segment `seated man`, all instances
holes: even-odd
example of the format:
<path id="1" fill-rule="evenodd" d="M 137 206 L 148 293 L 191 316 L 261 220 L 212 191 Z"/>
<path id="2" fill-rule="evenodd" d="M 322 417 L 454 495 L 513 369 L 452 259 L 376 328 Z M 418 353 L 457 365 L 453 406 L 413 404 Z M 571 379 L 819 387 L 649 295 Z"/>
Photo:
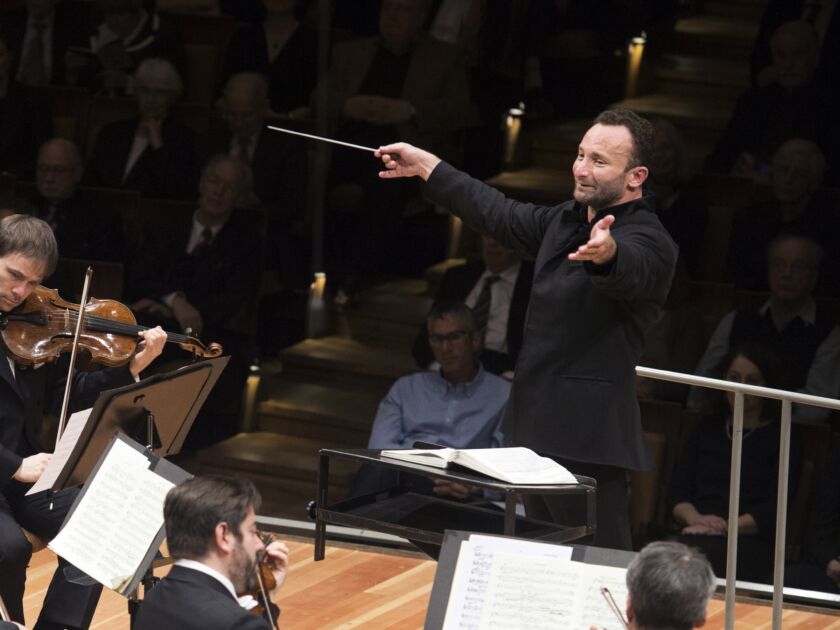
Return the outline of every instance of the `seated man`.
<path id="1" fill-rule="evenodd" d="M 502 446 L 500 424 L 510 389 L 509 383 L 484 370 L 475 356 L 482 341 L 476 327 L 472 311 L 461 302 L 443 302 L 433 306 L 427 318 L 428 336 L 436 360 L 440 365 L 440 372 L 422 372 L 400 378 L 380 404 L 368 444 L 370 449 L 389 449 L 410 448 L 418 441 L 456 448 L 486 448 Z M 379 467 L 363 467 L 354 480 L 351 494 L 365 494 L 393 484 L 396 480 L 392 471 Z"/>
<path id="2" fill-rule="evenodd" d="M 715 330 L 694 372 L 701 376 L 712 376 L 716 367 L 730 350 L 746 342 L 760 343 L 772 349 L 778 356 L 785 357 L 791 386 L 809 391 L 827 391 L 833 374 L 830 356 L 840 345 L 840 330 L 835 325 L 832 310 L 818 305 L 813 298 L 813 291 L 817 281 L 819 265 L 823 255 L 821 247 L 812 240 L 802 236 L 786 234 L 775 238 L 768 247 L 767 277 L 770 288 L 770 299 L 760 307 L 733 311 L 723 317 Z M 692 387 L 686 405 L 699 410 L 708 399 L 707 392 L 712 391 Z"/>
<path id="3" fill-rule="evenodd" d="M 643 548 L 627 569 L 626 580 L 628 591 L 626 606 L 628 626 L 629 630 L 669 630 L 701 627 L 705 624 L 708 602 L 715 589 L 715 577 L 710 565 L 703 555 L 691 548 L 677 542 L 654 542 Z"/>
<path id="4" fill-rule="evenodd" d="M 160 323 L 168 330 L 190 330 L 206 342 L 219 341 L 231 359 L 188 437 L 187 447 L 194 448 L 216 442 L 235 433 L 238 421 L 238 403 L 250 356 L 250 334 L 238 323 L 251 306 L 257 292 L 262 263 L 263 244 L 259 226 L 250 215 L 235 211 L 242 199 L 249 197 L 252 182 L 250 168 L 238 159 L 223 155 L 211 159 L 205 167 L 200 181 L 198 207 L 192 216 L 167 217 L 147 234 L 141 251 L 128 273 L 126 291 L 139 320 L 149 323 Z M 219 414 L 215 421 L 210 420 L 211 414 Z"/>
<path id="5" fill-rule="evenodd" d="M 255 512 L 260 506 L 260 494 L 249 480 L 226 477 L 200 476 L 193 478 L 170 490 L 163 505 L 168 548 L 176 563 L 159 584 L 146 593 L 134 625 L 135 630 L 156 630 L 168 628 L 183 630 L 225 630 L 231 628 L 247 630 L 269 629 L 275 626 L 265 618 L 250 613 L 246 607 L 251 598 L 238 599 L 238 594 L 252 592 L 257 585 L 258 562 L 262 553 L 276 580 L 276 587 L 268 594 L 271 619 L 276 620 L 279 610 L 273 602 L 285 579 L 288 567 L 288 547 L 277 540 L 266 546 L 257 530 Z"/>
<path id="6" fill-rule="evenodd" d="M 32 554 L 32 547 L 22 528 L 49 542 L 57 533 L 78 494 L 78 487 L 53 494 L 42 492 L 27 496 L 27 492 L 40 477 L 52 456 L 45 435 L 50 427 L 45 415 L 59 413 L 69 365 L 66 358 L 32 369 L 4 357 L 0 362 L 0 594 L 13 620 L 23 623 L 23 599 L 27 568 Z M 43 220 L 24 215 L 11 215 L 0 221 L 0 312 L 7 313 L 16 311 L 44 279 L 51 274 L 58 258 L 58 250 L 52 230 Z M 68 581 L 64 570 L 69 564 L 59 558 L 58 567 L 48 588 L 36 627 L 40 630 L 88 628 L 101 591 L 101 585 L 81 585 Z M 71 411 L 92 406 L 101 391 L 130 384 L 161 352 L 167 336 L 159 328 L 140 332 L 141 343 L 128 365 L 91 372 L 77 371 L 72 384 Z"/>
<path id="7" fill-rule="evenodd" d="M 43 144 L 39 152 L 36 168 L 37 197 L 33 199 L 38 217 L 43 219 L 52 227 L 62 256 L 66 258 L 112 261 L 121 261 L 124 253 L 122 225 L 119 214 L 114 209 L 98 207 L 89 195 L 78 189 L 84 169 L 81 155 L 75 144 L 62 138 L 54 138 Z"/>
<path id="8" fill-rule="evenodd" d="M 523 261 L 515 252 L 488 236 L 482 236 L 482 260 L 471 262 L 446 270 L 434 301 L 460 300 L 471 308 L 478 319 L 477 327 L 483 336 L 483 345 L 479 355 L 484 368 L 493 374 L 502 375 L 513 372 L 522 342 L 526 314 L 534 270 L 533 262 Z M 428 339 L 428 329 L 424 326 L 418 333 L 413 346 L 413 355 L 421 368 L 438 369 Z"/>

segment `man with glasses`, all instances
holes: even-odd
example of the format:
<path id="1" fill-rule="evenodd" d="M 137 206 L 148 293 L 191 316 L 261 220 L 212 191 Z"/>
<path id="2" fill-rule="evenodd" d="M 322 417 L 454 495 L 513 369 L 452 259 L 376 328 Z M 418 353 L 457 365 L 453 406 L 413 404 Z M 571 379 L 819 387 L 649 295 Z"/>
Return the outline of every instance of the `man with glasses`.
<path id="1" fill-rule="evenodd" d="M 456 448 L 486 448 L 502 446 L 502 436 L 499 429 L 510 389 L 508 382 L 484 370 L 475 356 L 481 345 L 481 334 L 477 329 L 472 311 L 461 302 L 444 302 L 433 305 L 427 318 L 428 339 L 440 370 L 436 372 L 422 372 L 403 377 L 396 382 L 380 404 L 367 448 L 384 449 L 410 448 L 418 441 Z M 390 470 L 378 468 L 362 468 L 353 485 L 353 494 L 372 492 L 395 481 Z M 449 494 L 446 486 L 438 486 L 438 493 Z"/>
<path id="2" fill-rule="evenodd" d="M 771 348 L 786 361 L 792 386 L 810 393 L 823 393 L 829 391 L 840 360 L 840 330 L 834 324 L 835 319 L 830 309 L 815 302 L 813 295 L 818 276 L 818 270 L 824 254 L 822 247 L 810 238 L 795 234 L 784 234 L 772 240 L 767 249 L 767 276 L 771 297 L 758 308 L 745 308 L 732 311 L 723 317 L 716 328 L 696 369 L 696 375 L 712 376 L 715 368 L 730 349 L 748 342 L 760 343 Z M 688 406 L 698 409 L 704 406 L 708 390 L 692 388 L 687 401 Z M 803 414 L 814 420 L 822 418 L 828 411 L 808 406 L 796 410 L 797 415 Z"/>

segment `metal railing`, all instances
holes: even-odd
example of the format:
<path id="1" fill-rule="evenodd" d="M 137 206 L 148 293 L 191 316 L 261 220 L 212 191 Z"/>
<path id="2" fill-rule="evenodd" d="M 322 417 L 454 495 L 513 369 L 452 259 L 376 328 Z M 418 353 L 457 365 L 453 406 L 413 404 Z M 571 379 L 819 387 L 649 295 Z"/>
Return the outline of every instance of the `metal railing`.
<path id="1" fill-rule="evenodd" d="M 725 391 L 734 393 L 732 441 L 727 546 L 725 629 L 733 630 L 735 626 L 735 599 L 741 459 L 743 432 L 743 411 L 744 395 L 776 399 L 782 401 L 775 545 L 773 584 L 773 607 L 772 626 L 774 630 L 780 630 L 782 626 L 782 616 L 789 460 L 792 403 L 811 405 L 840 411 L 840 400 L 704 377 L 638 366 L 635 373 L 642 377 Z"/>

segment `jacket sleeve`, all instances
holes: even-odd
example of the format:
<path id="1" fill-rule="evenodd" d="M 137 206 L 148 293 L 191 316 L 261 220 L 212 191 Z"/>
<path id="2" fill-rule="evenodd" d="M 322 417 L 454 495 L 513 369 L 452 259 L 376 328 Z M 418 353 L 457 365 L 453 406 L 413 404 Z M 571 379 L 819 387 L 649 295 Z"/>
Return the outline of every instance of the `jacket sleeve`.
<path id="1" fill-rule="evenodd" d="M 389 449 L 410 447 L 411 445 L 406 443 L 403 422 L 403 406 L 401 381 L 397 381 L 380 404 L 375 419 L 367 448 Z"/>
<path id="2" fill-rule="evenodd" d="M 428 199 L 446 208 L 475 230 L 490 235 L 527 258 L 535 258 L 547 228 L 558 211 L 558 207 L 547 207 L 510 200 L 497 190 L 456 169 L 445 162 L 441 162 L 434 170 L 425 186 L 425 194 Z"/>

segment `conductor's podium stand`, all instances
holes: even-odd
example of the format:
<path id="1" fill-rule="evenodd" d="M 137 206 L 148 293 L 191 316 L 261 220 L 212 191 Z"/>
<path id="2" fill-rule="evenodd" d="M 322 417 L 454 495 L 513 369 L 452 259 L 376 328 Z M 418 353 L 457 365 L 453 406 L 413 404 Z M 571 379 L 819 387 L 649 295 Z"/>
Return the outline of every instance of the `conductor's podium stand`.
<path id="1" fill-rule="evenodd" d="M 404 538 L 434 558 L 438 557 L 445 530 L 454 528 L 488 534 L 499 534 L 555 542 L 568 542 L 594 533 L 596 484 L 593 478 L 576 475 L 579 484 L 533 485 L 516 485 L 497 480 L 459 467 L 444 469 L 380 456 L 379 449 L 320 449 L 314 554 L 315 560 L 324 559 L 327 523 L 376 531 Z M 482 502 L 473 504 L 417 493 L 402 486 L 329 504 L 328 496 L 331 458 L 347 459 L 363 464 L 387 467 L 398 471 L 431 479 L 441 479 L 500 493 L 504 499 L 504 511 Z M 562 494 L 585 495 L 586 504 L 586 523 L 562 525 L 517 516 L 516 507 L 520 496 Z"/>

